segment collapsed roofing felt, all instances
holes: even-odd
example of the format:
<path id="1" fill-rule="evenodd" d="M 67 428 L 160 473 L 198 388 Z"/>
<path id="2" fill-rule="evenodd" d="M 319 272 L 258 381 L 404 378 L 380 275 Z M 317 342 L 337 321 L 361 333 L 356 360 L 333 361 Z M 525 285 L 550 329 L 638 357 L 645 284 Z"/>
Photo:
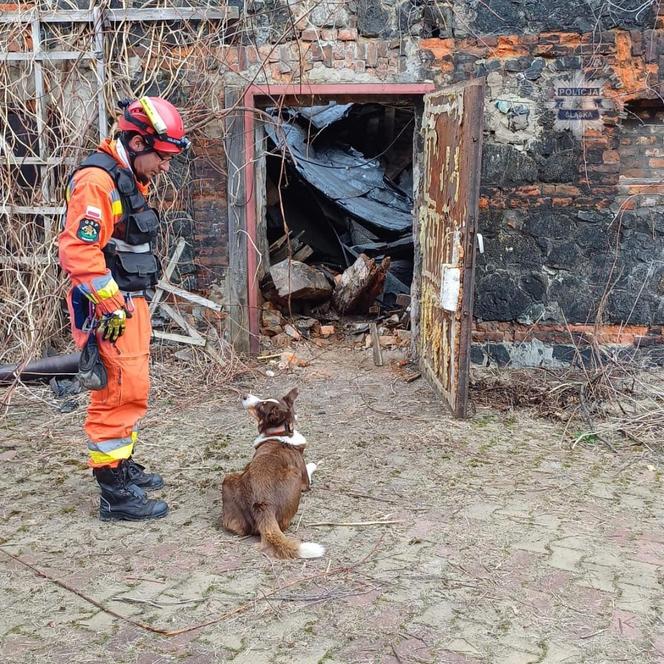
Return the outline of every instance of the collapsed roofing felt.
<path id="1" fill-rule="evenodd" d="M 356 218 L 361 224 L 381 234 L 387 233 L 399 235 L 409 232 L 412 227 L 412 199 L 386 179 L 379 160 L 375 158 L 367 158 L 351 146 L 328 145 L 320 148 L 312 142 L 310 132 L 295 122 L 280 122 L 275 112 L 275 124 L 266 124 L 266 130 L 277 149 L 283 149 L 299 174 L 316 189 Z M 347 113 L 335 114 L 335 119 Z M 319 113 L 311 116 L 320 119 Z"/>

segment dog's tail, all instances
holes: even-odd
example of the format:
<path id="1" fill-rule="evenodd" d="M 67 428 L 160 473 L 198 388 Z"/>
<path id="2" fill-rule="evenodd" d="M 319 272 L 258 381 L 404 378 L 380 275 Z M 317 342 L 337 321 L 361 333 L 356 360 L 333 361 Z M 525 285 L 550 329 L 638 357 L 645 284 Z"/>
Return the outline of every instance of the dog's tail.
<path id="1" fill-rule="evenodd" d="M 274 517 L 266 515 L 258 527 L 261 537 L 261 543 L 265 549 L 276 557 L 282 559 L 305 558 L 315 558 L 322 557 L 325 552 L 325 548 L 321 545 L 311 542 L 302 542 L 284 535 Z"/>

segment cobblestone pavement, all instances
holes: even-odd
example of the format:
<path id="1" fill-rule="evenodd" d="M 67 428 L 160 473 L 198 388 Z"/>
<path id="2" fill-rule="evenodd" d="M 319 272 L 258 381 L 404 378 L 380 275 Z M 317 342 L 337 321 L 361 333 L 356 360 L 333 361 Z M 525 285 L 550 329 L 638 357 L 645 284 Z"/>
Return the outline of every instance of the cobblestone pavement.
<path id="1" fill-rule="evenodd" d="M 527 415 L 480 410 L 470 422 L 452 421 L 423 381 L 405 384 L 390 367 L 376 368 L 363 352 L 336 351 L 323 354 L 295 374 L 244 381 L 248 388 L 268 397 L 298 384 L 300 429 L 309 439 L 308 460 L 322 461 L 313 491 L 305 495 L 291 532 L 328 546 L 327 557 L 317 561 L 275 562 L 263 556 L 252 539 L 241 540 L 217 529 L 222 473 L 242 467 L 250 455 L 253 426 L 232 393 L 157 391 L 138 456 L 163 472 L 169 483 L 162 493 L 173 509 L 168 518 L 151 524 L 101 524 L 95 517 L 98 495 L 85 467 L 80 431 L 82 408 L 65 416 L 53 411 L 38 389 L 9 411 L 0 442 L 0 659 L 7 663 L 162 662 L 258 664 L 547 663 L 664 662 L 664 545 L 661 467 L 656 456 L 580 444 L 572 451 L 560 428 Z M 103 611 L 70 589 L 135 622 L 168 631 L 198 627 L 174 636 L 162 636 Z M 399 521 L 388 525 L 324 525 L 378 520 Z M 52 578 L 46 579 L 7 554 L 15 555 Z"/>

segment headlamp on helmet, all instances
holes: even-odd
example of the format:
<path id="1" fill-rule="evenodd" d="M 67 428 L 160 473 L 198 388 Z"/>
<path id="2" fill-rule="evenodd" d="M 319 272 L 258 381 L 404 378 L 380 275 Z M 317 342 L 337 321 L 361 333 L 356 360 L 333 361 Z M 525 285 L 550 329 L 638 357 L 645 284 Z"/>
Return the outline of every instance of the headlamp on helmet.
<path id="1" fill-rule="evenodd" d="M 186 150 L 191 146 L 191 142 L 184 135 L 184 127 L 182 119 L 176 108 L 168 101 L 159 97 L 150 97 L 144 96 L 137 100 L 124 99 L 118 103 L 123 112 L 118 121 L 119 130 L 140 133 L 148 147 L 161 153 L 170 154 L 178 154 Z"/>

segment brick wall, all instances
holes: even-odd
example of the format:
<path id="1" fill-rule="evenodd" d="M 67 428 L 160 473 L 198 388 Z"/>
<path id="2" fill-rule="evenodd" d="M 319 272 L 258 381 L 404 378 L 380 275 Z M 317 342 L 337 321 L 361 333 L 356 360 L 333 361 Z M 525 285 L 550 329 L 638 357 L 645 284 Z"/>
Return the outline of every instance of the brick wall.
<path id="1" fill-rule="evenodd" d="M 622 129 L 618 156 L 620 161 L 621 167 L 622 184 L 639 184 L 662 183 L 664 173 L 664 108 L 660 109 L 656 108 L 632 109 L 628 107 L 626 116 L 622 121 Z"/>
<path id="2" fill-rule="evenodd" d="M 191 238 L 195 253 L 197 269 L 197 288 L 206 291 L 212 283 L 223 284 L 228 263 L 228 237 L 225 154 L 221 137 L 203 141 L 199 140 L 195 147 L 197 157 L 193 174 L 194 181 L 193 210 L 194 221 Z"/>
<path id="3" fill-rule="evenodd" d="M 396 4 L 364 0 L 350 5 L 320 1 L 315 11 L 304 11 L 312 3 L 296 3 L 289 15 L 283 2 L 246 2 L 245 25 L 251 27 L 253 38 L 220 48 L 217 61 L 225 63 L 227 83 L 266 82 L 404 82 L 432 80 L 441 86 L 481 75 L 487 78 L 480 226 L 486 250 L 476 263 L 476 342 L 515 344 L 518 329 L 548 342 L 569 324 L 593 330 L 597 320 L 615 333 L 612 337 L 618 344 L 657 334 L 664 317 L 662 294 L 664 232 L 658 195 L 664 193 L 664 185 L 632 178 L 655 179 L 664 159 L 658 152 L 660 110 L 643 110 L 637 121 L 626 105 L 638 100 L 657 100 L 664 88 L 660 82 L 660 59 L 664 57 L 664 26 L 653 5 L 637 12 L 629 1 L 613 5 L 577 2 L 519 3 L 500 0 L 478 3 L 470 0 L 436 4 L 411 2 Z M 226 262 L 224 177 L 201 166 L 200 189 L 196 197 L 196 237 L 200 284 L 204 287 L 209 274 L 219 275 Z M 556 85 L 589 80 L 600 87 L 599 118 L 578 132 L 557 122 Z M 619 331 L 627 325 L 638 331 L 629 338 Z"/>

